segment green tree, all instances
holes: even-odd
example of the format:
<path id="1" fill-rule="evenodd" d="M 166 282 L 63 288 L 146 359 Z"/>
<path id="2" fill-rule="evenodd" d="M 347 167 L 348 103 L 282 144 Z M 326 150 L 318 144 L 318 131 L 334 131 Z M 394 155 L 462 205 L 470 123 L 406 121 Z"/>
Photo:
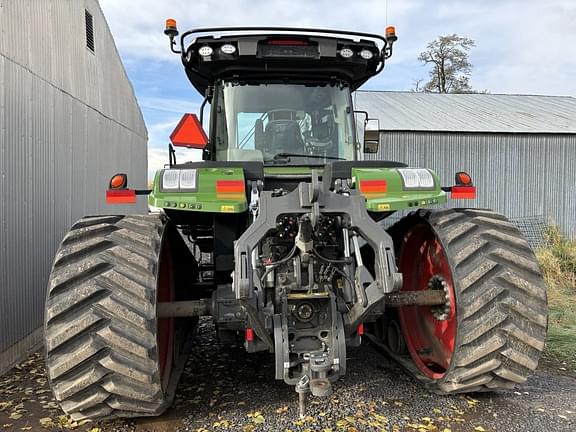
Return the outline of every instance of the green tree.
<path id="1" fill-rule="evenodd" d="M 430 79 L 421 89 L 426 92 L 447 93 L 470 93 L 474 92 L 470 85 L 469 81 L 472 69 L 472 66 L 468 58 L 468 53 L 471 48 L 475 46 L 474 40 L 465 37 L 461 37 L 456 34 L 441 36 L 428 44 L 426 50 L 419 54 L 418 60 L 425 65 L 431 65 L 432 67 L 429 73 Z"/>

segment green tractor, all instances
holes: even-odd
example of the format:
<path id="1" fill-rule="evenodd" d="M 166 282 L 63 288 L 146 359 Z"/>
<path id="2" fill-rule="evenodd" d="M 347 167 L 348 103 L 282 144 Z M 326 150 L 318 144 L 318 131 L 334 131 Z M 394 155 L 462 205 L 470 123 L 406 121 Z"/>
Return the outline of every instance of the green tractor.
<path id="1" fill-rule="evenodd" d="M 433 392 L 447 394 L 507 389 L 524 382 L 535 369 L 544 346 L 547 326 L 546 290 L 535 256 L 515 226 L 497 212 L 470 208 L 430 209 L 453 199 L 475 198 L 476 190 L 468 173 L 458 172 L 454 184 L 442 187 L 438 175 L 430 169 L 409 167 L 400 162 L 367 159 L 379 149 L 379 126 L 367 113 L 354 112 L 351 93 L 382 70 L 397 38 L 393 26 L 384 35 L 299 28 L 213 28 L 189 31 L 179 38 L 174 20 L 166 21 L 171 51 L 180 54 L 190 83 L 205 97 L 199 118 L 187 113 L 171 136 L 170 165 L 156 173 L 152 190 L 129 189 L 125 174 L 113 175 L 107 193 L 108 202 L 128 203 L 145 194 L 158 213 L 86 217 L 76 222 L 59 247 L 49 281 L 45 322 L 46 363 L 51 388 L 62 409 L 76 420 L 159 415 L 169 407 L 192 342 L 191 334 L 200 316 L 211 316 L 220 342 L 243 345 L 248 352 L 268 351 L 275 360 L 275 378 L 295 387 L 303 413 L 306 395 L 328 396 L 334 382 L 347 372 L 347 350 L 368 338 L 388 353 Z M 173 145 L 201 149 L 203 161 L 177 164 Z M 413 210 L 385 231 L 385 219 L 402 210 Z M 211 106 L 208 135 L 202 129 L 202 114 L 207 103 Z"/>

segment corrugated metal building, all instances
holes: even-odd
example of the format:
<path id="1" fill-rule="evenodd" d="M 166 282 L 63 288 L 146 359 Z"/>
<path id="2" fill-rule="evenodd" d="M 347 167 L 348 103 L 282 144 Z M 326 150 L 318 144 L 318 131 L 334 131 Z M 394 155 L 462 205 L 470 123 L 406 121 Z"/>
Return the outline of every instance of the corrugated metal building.
<path id="1" fill-rule="evenodd" d="M 108 207 L 103 199 L 108 180 L 115 171 L 127 172 L 131 183 L 145 185 L 147 180 L 147 131 L 132 88 L 97 0 L 0 0 L 0 373 L 41 342 L 46 283 L 57 245 L 73 222 L 84 215 L 127 211 Z M 143 203 L 132 211 L 146 211 Z"/>
<path id="2" fill-rule="evenodd" d="M 355 93 L 356 110 L 366 110 L 372 118 L 378 118 L 380 122 L 380 150 L 375 158 L 402 161 L 412 166 L 430 167 L 439 173 L 445 185 L 452 185 L 455 172 L 462 170 L 470 172 L 478 189 L 478 198 L 474 201 L 454 201 L 453 205 L 492 208 L 512 218 L 541 218 L 557 224 L 566 235 L 576 236 L 576 190 L 574 186 L 576 175 L 576 97 L 472 94 L 443 94 L 400 92 L 368 92 L 360 91 Z"/>

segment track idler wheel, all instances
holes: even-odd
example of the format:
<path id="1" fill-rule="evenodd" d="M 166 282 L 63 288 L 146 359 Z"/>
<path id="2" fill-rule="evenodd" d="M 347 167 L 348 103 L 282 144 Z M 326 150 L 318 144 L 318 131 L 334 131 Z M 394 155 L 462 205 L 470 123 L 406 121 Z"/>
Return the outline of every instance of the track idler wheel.
<path id="1" fill-rule="evenodd" d="M 537 365 L 544 346 L 547 327 L 547 306 L 545 285 L 534 253 L 516 228 L 503 216 L 488 210 L 466 209 L 420 211 L 404 218 L 389 230 L 395 242 L 399 267 L 404 279 L 402 291 L 437 290 L 443 293 L 445 301 L 440 305 L 399 306 L 397 311 L 402 334 L 411 358 L 408 362 L 397 356 L 414 375 L 435 392 L 450 393 L 507 389 L 524 382 Z"/>

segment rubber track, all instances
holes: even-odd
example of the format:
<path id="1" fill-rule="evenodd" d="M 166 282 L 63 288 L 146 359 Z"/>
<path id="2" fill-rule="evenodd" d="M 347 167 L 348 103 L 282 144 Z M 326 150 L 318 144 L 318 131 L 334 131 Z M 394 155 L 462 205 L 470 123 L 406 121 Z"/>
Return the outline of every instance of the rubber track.
<path id="1" fill-rule="evenodd" d="M 516 227 L 500 214 L 488 210 L 470 209 L 451 209 L 436 211 L 419 211 L 408 216 L 391 227 L 389 231 L 398 246 L 402 240 L 403 233 L 415 224 L 425 222 L 432 227 L 445 249 L 453 274 L 457 307 L 457 330 L 455 350 L 451 363 L 444 377 L 438 380 L 433 380 L 421 374 L 408 356 L 393 356 L 432 391 L 443 394 L 509 389 L 526 380 L 530 373 L 536 369 L 545 341 L 547 330 L 547 306 L 546 289 L 535 255 Z"/>
<path id="2" fill-rule="evenodd" d="M 152 416 L 161 414 L 170 404 L 172 387 L 163 389 L 160 378 L 156 336 L 156 288 L 159 256 L 165 225 L 158 215 L 140 216 L 108 216 L 83 218 L 74 225 L 63 241 L 57 253 L 49 281 L 45 320 L 45 340 L 48 377 L 56 399 L 64 411 L 75 420 L 120 417 Z"/>

